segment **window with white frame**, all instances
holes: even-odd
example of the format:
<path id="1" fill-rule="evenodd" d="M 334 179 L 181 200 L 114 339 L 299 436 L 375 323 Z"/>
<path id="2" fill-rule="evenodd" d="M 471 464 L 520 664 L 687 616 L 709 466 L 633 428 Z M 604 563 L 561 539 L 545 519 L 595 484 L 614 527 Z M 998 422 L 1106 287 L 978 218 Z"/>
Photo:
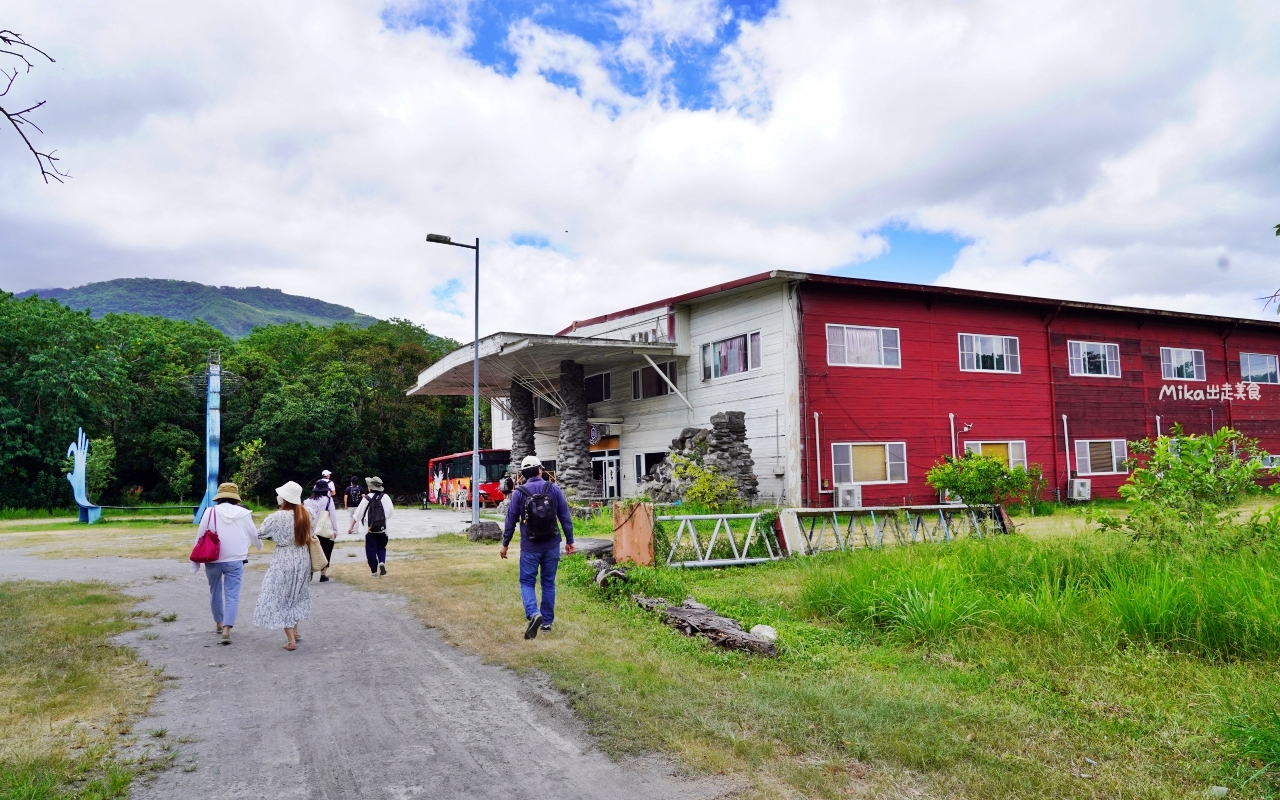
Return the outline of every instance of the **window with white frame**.
<path id="1" fill-rule="evenodd" d="M 836 485 L 889 483 L 899 483 L 907 481 L 905 450 L 905 442 L 885 442 L 881 443 L 837 443 L 832 445 L 833 481 Z"/>
<path id="2" fill-rule="evenodd" d="M 1001 461 L 1010 468 L 1017 467 L 1027 468 L 1025 441 L 1021 440 L 1014 441 L 982 442 L 968 441 L 964 443 L 965 451 L 997 459 Z"/>
<path id="3" fill-rule="evenodd" d="M 1162 348 L 1160 349 L 1161 357 L 1162 377 L 1166 380 L 1188 380 L 1205 381 L 1205 364 L 1203 349 Z"/>
<path id="4" fill-rule="evenodd" d="M 605 401 L 611 400 L 611 373 L 605 372 L 596 375 L 588 376 L 584 381 L 585 400 L 588 405 Z"/>
<path id="5" fill-rule="evenodd" d="M 1280 384 L 1280 371 L 1276 355 L 1248 353 L 1240 352 L 1241 381 L 1262 384 Z"/>
<path id="6" fill-rule="evenodd" d="M 828 324 L 826 328 L 827 338 L 827 356 L 829 365 L 840 366 L 901 368 L 899 332 L 898 328 L 889 328 Z"/>
<path id="7" fill-rule="evenodd" d="M 1076 472 L 1080 475 L 1097 475 L 1126 473 L 1127 443 L 1125 439 L 1106 439 L 1102 440 L 1075 440 Z"/>
<path id="8" fill-rule="evenodd" d="M 660 373 L 651 366 L 647 366 L 633 371 L 633 400 L 637 400 L 668 395 L 671 390 L 671 385 L 678 385 L 677 378 L 676 361 L 658 363 L 659 368 L 670 380 L 670 384 L 665 380 Z"/>
<path id="9" fill-rule="evenodd" d="M 991 336 L 961 333 L 959 337 L 960 351 L 960 370 L 965 371 L 983 371 L 1020 373 L 1019 343 L 1016 337 Z"/>
<path id="10" fill-rule="evenodd" d="M 706 381 L 761 368 L 762 363 L 761 344 L 761 332 L 756 331 L 707 344 L 702 346 L 702 380 Z"/>
<path id="11" fill-rule="evenodd" d="M 1069 357 L 1069 374 L 1075 376 L 1093 376 L 1120 377 L 1120 366 L 1119 349 L 1118 344 L 1081 341 L 1068 341 Z"/>

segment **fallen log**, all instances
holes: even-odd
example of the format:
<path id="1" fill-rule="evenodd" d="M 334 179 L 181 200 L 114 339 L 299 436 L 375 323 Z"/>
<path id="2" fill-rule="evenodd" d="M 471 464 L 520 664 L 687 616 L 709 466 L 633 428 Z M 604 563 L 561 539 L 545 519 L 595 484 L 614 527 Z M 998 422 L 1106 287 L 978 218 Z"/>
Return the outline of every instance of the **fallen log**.
<path id="1" fill-rule="evenodd" d="M 651 598 L 633 594 L 633 600 L 641 607 L 658 613 L 666 624 L 670 625 L 688 636 L 704 635 L 717 646 L 728 649 L 735 649 L 770 657 L 777 657 L 776 643 L 764 637 L 746 632 L 737 621 L 717 614 L 708 607 L 689 598 L 679 606 L 672 606 L 663 598 Z"/>
<path id="2" fill-rule="evenodd" d="M 625 582 L 627 578 L 627 569 L 614 566 L 612 557 L 604 559 L 598 559 L 588 562 L 590 567 L 596 572 L 595 581 L 602 589 L 615 582 Z"/>

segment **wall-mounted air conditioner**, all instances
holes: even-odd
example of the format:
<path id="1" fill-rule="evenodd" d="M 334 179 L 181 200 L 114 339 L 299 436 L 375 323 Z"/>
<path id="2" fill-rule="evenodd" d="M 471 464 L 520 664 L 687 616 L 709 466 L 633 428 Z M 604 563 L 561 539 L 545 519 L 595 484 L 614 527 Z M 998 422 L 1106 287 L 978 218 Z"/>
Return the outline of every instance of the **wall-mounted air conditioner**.
<path id="1" fill-rule="evenodd" d="M 1069 482 L 1069 490 L 1068 495 L 1071 500 L 1078 501 L 1087 501 L 1091 499 L 1091 479 L 1071 479 Z"/>
<path id="2" fill-rule="evenodd" d="M 839 485 L 835 487 L 835 503 L 837 508 L 848 508 L 855 509 L 862 508 L 862 489 L 861 485 Z"/>

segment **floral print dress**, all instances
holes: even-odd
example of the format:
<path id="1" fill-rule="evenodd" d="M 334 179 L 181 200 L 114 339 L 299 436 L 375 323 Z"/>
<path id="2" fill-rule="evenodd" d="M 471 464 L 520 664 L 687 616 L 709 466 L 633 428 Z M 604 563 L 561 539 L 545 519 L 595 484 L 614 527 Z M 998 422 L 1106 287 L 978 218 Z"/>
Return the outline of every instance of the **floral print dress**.
<path id="1" fill-rule="evenodd" d="M 298 546 L 294 544 L 294 520 L 292 511 L 281 510 L 271 514 L 263 521 L 259 534 L 262 539 L 271 539 L 276 543 L 270 566 L 264 578 L 253 616 L 254 626 L 272 629 L 291 628 L 309 616 L 311 605 L 309 586 L 312 576 L 309 550 L 306 545 Z"/>

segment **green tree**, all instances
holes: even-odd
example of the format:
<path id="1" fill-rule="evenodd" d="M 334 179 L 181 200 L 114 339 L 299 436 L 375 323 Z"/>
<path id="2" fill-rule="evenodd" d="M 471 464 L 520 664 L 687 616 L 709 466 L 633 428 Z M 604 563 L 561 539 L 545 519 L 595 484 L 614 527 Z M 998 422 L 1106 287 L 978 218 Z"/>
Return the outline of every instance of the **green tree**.
<path id="1" fill-rule="evenodd" d="M 236 444 L 232 449 L 231 456 L 238 466 L 232 477 L 232 482 L 236 484 L 242 497 L 246 499 L 253 496 L 254 489 L 261 485 L 263 475 L 266 465 L 263 451 L 264 443 L 260 438 Z"/>
<path id="2" fill-rule="evenodd" d="M 115 471 L 116 448 L 111 436 L 103 436 L 91 441 L 89 451 L 86 458 L 86 491 L 89 499 L 100 501 L 108 486 L 114 481 Z"/>
<path id="3" fill-rule="evenodd" d="M 0 506 L 66 506 L 71 504 L 70 488 L 61 470 L 67 447 L 82 426 L 93 440 L 110 424 L 126 390 L 127 376 L 110 348 L 104 347 L 95 322 L 87 312 L 74 312 L 57 303 L 33 297 L 18 301 L 8 293 L 0 293 Z"/>
<path id="4" fill-rule="evenodd" d="M 192 469 L 194 465 L 194 460 L 189 452 L 179 447 L 163 469 L 164 479 L 170 490 L 180 504 L 184 501 L 192 486 Z"/>
<path id="5" fill-rule="evenodd" d="M 926 481 L 937 490 L 962 499 L 969 504 L 986 504 L 1020 502 L 1027 496 L 1031 483 L 1027 470 L 1020 466 L 1011 468 L 1002 460 L 971 452 L 967 452 L 961 457 L 945 456 L 927 472 Z"/>

